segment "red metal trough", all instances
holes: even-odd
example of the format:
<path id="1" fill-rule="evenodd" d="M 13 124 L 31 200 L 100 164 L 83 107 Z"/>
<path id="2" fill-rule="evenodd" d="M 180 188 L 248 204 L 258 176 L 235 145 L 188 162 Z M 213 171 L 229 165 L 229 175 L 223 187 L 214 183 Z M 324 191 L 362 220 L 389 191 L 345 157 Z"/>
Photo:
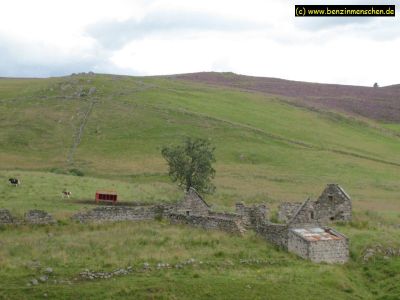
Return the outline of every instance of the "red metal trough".
<path id="1" fill-rule="evenodd" d="M 101 201 L 108 202 L 112 202 L 114 205 L 117 201 L 117 192 L 115 191 L 96 191 L 96 195 L 95 197 L 96 203 L 99 203 Z"/>

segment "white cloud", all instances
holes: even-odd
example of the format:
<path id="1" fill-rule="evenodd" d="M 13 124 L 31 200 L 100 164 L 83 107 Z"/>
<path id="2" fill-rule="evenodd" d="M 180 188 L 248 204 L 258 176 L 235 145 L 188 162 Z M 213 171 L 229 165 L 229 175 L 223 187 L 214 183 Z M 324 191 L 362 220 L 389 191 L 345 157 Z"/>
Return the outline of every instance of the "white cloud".
<path id="1" fill-rule="evenodd" d="M 397 18 L 294 18 L 294 3 L 276 0 L 218 1 L 162 0 L 146 1 L 112 0 L 61 1 L 47 0 L 14 0 L 4 2 L 0 14 L 0 76 L 39 76 L 62 75 L 74 72 L 87 71 L 150 75 L 205 71 L 231 71 L 249 75 L 268 76 L 307 81 L 369 85 L 376 81 L 383 85 L 399 83 L 396 71 L 400 66 L 397 53 L 400 48 L 400 24 Z M 304 4 L 321 4 L 314 1 L 300 1 Z M 335 0 L 333 4 L 344 4 L 342 0 Z M 359 4 L 357 1 L 344 1 Z"/>

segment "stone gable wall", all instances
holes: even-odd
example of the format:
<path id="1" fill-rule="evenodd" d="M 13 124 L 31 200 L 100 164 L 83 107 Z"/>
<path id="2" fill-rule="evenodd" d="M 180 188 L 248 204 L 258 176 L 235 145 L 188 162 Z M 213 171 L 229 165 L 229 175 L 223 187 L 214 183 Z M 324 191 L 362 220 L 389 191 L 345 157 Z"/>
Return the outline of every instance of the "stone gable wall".
<path id="1" fill-rule="evenodd" d="M 317 217 L 321 222 L 326 223 L 336 221 L 351 221 L 352 215 L 352 205 L 351 201 L 348 196 L 338 185 L 334 184 L 329 184 L 326 188 L 322 193 L 315 203 L 315 209 L 317 213 Z"/>
<path id="2" fill-rule="evenodd" d="M 203 215 L 205 216 L 209 214 L 210 209 L 208 206 L 197 193 L 194 189 L 190 189 L 185 195 L 183 200 L 176 205 L 176 212 L 178 213 L 188 215 L 186 214 L 193 215 Z"/>

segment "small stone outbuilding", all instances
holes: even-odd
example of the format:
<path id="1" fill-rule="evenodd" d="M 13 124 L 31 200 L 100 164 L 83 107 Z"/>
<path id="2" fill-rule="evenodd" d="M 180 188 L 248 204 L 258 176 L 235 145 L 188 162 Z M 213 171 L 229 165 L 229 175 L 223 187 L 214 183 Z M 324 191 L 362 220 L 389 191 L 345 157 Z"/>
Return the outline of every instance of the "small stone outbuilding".
<path id="1" fill-rule="evenodd" d="M 287 224 L 287 250 L 298 255 L 304 259 L 308 259 L 314 262 L 339 263 L 344 263 L 348 261 L 349 257 L 349 242 L 347 237 L 331 228 L 320 225 L 322 221 L 318 216 L 318 207 L 315 202 L 308 199 L 297 210 Z"/>
<path id="2" fill-rule="evenodd" d="M 308 227 L 304 228 L 291 228 L 288 233 L 288 251 L 294 253 L 303 258 L 318 263 L 322 262 L 331 263 L 346 263 L 349 258 L 349 242 L 347 237 L 340 233 L 330 228 L 312 227 Z"/>

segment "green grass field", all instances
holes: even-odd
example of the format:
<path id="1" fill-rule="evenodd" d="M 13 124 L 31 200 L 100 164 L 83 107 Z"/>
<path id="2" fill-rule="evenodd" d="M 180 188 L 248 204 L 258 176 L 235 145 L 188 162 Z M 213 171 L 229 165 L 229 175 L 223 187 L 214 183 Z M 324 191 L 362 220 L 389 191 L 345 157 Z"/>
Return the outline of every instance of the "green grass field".
<path id="1" fill-rule="evenodd" d="M 383 124 L 330 111 L 312 111 L 287 104 L 286 99 L 233 89 L 220 88 L 186 82 L 169 77 L 136 77 L 98 75 L 42 79 L 0 79 L 0 206 L 21 217 L 29 209 L 44 209 L 60 220 L 57 226 L 2 228 L 0 232 L 0 298 L 9 299 L 39 298 L 84 299 L 114 298 L 175 299 L 399 299 L 400 295 L 398 284 L 400 261 L 399 257 L 381 258 L 365 263 L 361 259 L 364 249 L 378 244 L 399 249 L 400 200 L 400 139 L 397 124 Z M 164 222 L 123 223 L 86 226 L 72 223 L 68 217 L 74 212 L 90 208 L 96 189 L 116 189 L 121 200 L 151 203 L 177 201 L 183 194 L 167 177 L 167 167 L 160 154 L 161 146 L 180 142 L 184 136 L 207 137 L 216 147 L 216 194 L 205 197 L 215 210 L 232 210 L 236 201 L 249 203 L 266 202 L 274 209 L 282 201 L 302 201 L 309 196 L 316 198 L 328 182 L 340 183 L 352 197 L 355 217 L 354 223 L 338 228 L 351 238 L 351 261 L 345 266 L 316 265 L 279 250 L 249 232 L 243 238 L 177 226 L 171 226 Z M 132 264 L 135 270 L 131 274 L 106 280 L 84 281 L 77 275 L 85 269 L 109 271 Z M 182 269 L 143 270 L 142 264 L 147 261 L 153 266 L 159 262 L 175 264 L 193 257 L 197 262 Z M 45 283 L 29 287 L 27 283 L 41 274 L 46 267 L 54 268 L 54 278 Z M 73 153 L 73 162 L 67 162 L 79 128 L 83 128 L 80 142 Z M 11 176 L 22 179 L 21 187 L 11 187 L 7 181 Z M 72 199 L 61 199 L 61 191 L 65 188 L 72 192 Z M 74 168 L 82 171 L 85 176 L 74 176 L 68 171 Z M 88 95 L 90 87 L 96 87 L 96 93 Z M 92 104 L 92 109 L 85 122 L 84 117 Z M 259 263 L 239 263 L 242 259 Z M 77 92 L 87 94 L 78 98 Z"/>

